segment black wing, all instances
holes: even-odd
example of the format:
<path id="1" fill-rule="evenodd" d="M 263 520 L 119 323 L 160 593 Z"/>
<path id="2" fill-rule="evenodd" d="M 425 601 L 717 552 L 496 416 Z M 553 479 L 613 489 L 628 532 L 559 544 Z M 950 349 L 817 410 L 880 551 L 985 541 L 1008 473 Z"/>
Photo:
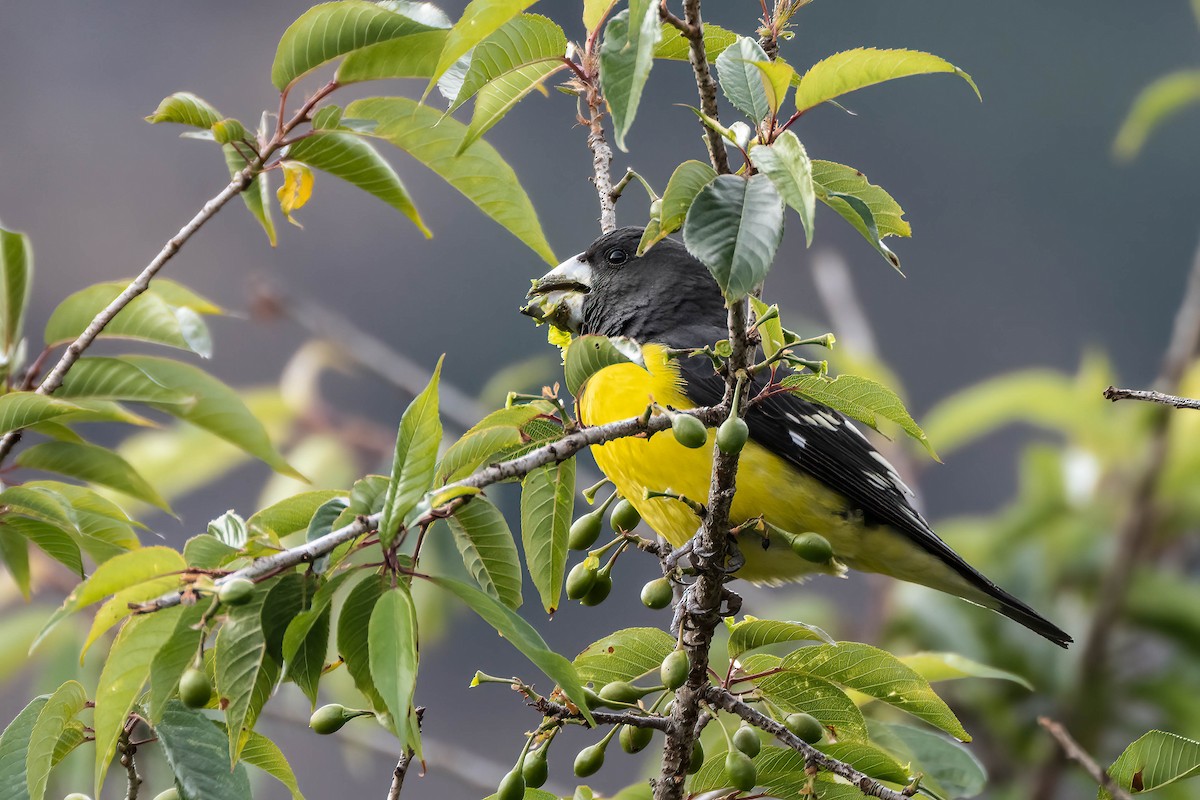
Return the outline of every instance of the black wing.
<path id="1" fill-rule="evenodd" d="M 966 581 L 994 600 L 998 611 L 1063 647 L 1073 640 L 1066 633 L 977 571 L 937 536 L 911 503 L 913 495 L 891 464 L 882 457 L 857 428 L 836 411 L 791 393 L 776 393 L 751 406 L 745 417 L 753 440 L 845 497 L 850 508 L 862 513 L 865 524 L 884 524 L 898 531 L 962 576 Z M 724 394 L 725 384 L 705 357 L 680 358 L 679 363 L 689 398 L 699 406 L 718 405 Z M 756 378 L 747 397 L 753 397 L 766 385 L 766 378 Z"/>

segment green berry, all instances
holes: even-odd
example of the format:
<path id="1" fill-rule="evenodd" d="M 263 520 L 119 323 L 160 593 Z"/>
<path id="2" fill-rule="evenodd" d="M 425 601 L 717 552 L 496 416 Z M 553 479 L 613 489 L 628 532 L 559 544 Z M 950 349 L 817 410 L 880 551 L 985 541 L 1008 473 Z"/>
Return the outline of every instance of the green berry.
<path id="1" fill-rule="evenodd" d="M 615 681 L 607 684 L 600 689 L 599 694 L 600 698 L 610 703 L 621 704 L 632 704 L 636 702 L 651 690 L 643 689 L 623 681 Z"/>
<path id="2" fill-rule="evenodd" d="M 334 733 L 341 729 L 346 722 L 360 714 L 349 709 L 339 704 L 328 704 L 316 710 L 310 718 L 309 726 L 315 732 L 322 735 L 326 735 Z"/>
<path id="3" fill-rule="evenodd" d="M 592 689 L 585 687 L 583 691 L 586 705 L 591 710 L 607 707 L 607 703 Z"/>
<path id="4" fill-rule="evenodd" d="M 761 746 L 761 740 L 755 729 L 746 725 L 742 725 L 735 732 L 732 737 L 732 742 L 737 749 L 746 755 L 752 758 L 760 752 Z"/>
<path id="5" fill-rule="evenodd" d="M 548 765 L 547 761 L 548 743 L 527 755 L 523 765 L 522 772 L 526 786 L 530 788 L 539 788 L 544 785 L 548 777 Z"/>
<path id="6" fill-rule="evenodd" d="M 597 540 L 601 532 L 603 510 L 599 509 L 582 516 L 575 520 L 570 529 L 568 543 L 569 548 L 575 550 L 588 550 Z"/>
<path id="7" fill-rule="evenodd" d="M 673 599 L 673 589 L 670 581 L 666 577 L 653 580 L 645 584 L 641 591 L 640 597 L 643 604 L 649 609 L 662 609 L 668 607 Z"/>
<path id="8" fill-rule="evenodd" d="M 660 218 L 662 210 L 662 198 L 657 198 L 651 201 L 649 210 L 651 218 Z"/>
<path id="9" fill-rule="evenodd" d="M 787 716 L 784 721 L 785 728 L 809 744 L 815 744 L 823 738 L 824 728 L 816 718 L 806 713 L 794 713 Z"/>
<path id="10" fill-rule="evenodd" d="M 696 739 L 694 743 L 692 752 L 687 772 L 690 774 L 695 774 L 700 770 L 704 762 L 704 752 L 702 744 L 700 740 Z"/>
<path id="11" fill-rule="evenodd" d="M 249 602 L 254 592 L 255 584 L 250 580 L 243 578 L 236 578 L 221 585 L 218 591 L 218 599 L 226 605 L 237 606 L 243 605 Z"/>
<path id="12" fill-rule="evenodd" d="M 692 416 L 684 414 L 676 414 L 672 420 L 672 430 L 676 440 L 685 447 L 696 449 L 705 446 L 708 440 L 708 434 L 704 423 Z"/>
<path id="13" fill-rule="evenodd" d="M 749 428 L 744 419 L 735 416 L 729 418 L 719 426 L 717 433 L 717 444 L 722 453 L 731 454 L 740 452 L 749 438 Z"/>
<path id="14" fill-rule="evenodd" d="M 653 737 L 653 728 L 640 728 L 624 725 L 618 737 L 621 747 L 626 753 L 633 754 L 639 752 L 649 745 Z"/>
<path id="15" fill-rule="evenodd" d="M 736 749 L 728 751 L 725 761 L 725 769 L 731 786 L 743 792 L 751 791 L 757 783 L 757 776 L 755 764 L 748 755 Z"/>
<path id="16" fill-rule="evenodd" d="M 690 660 L 685 650 L 679 649 L 673 651 L 664 658 L 660 668 L 660 677 L 665 688 L 670 691 L 674 691 L 683 685 L 687 680 L 690 669 Z"/>
<path id="17" fill-rule="evenodd" d="M 791 540 L 790 546 L 794 553 L 804 559 L 816 563 L 827 563 L 833 556 L 832 546 L 826 538 L 817 533 L 809 532 L 795 537 Z"/>
<path id="18" fill-rule="evenodd" d="M 569 599 L 580 600 L 584 598 L 596 583 L 597 575 L 597 569 L 589 565 L 584 561 L 572 568 L 568 574 L 565 584 L 566 594 Z"/>
<path id="19" fill-rule="evenodd" d="M 511 771 L 507 773 L 501 781 L 497 789 L 495 796 L 495 800 L 520 800 L 524 797 L 526 785 L 522 770 L 515 767 Z"/>
<path id="20" fill-rule="evenodd" d="M 623 533 L 634 530 L 641 520 L 640 514 L 628 500 L 622 499 L 615 506 L 610 517 L 610 525 L 614 531 Z"/>
<path id="21" fill-rule="evenodd" d="M 591 588 L 580 601 L 583 605 L 590 606 L 598 605 L 604 601 L 612 590 L 612 581 L 610 572 L 602 568 L 596 574 L 596 578 Z"/>
<path id="22" fill-rule="evenodd" d="M 605 751 L 601 744 L 597 744 L 585 748 L 578 753 L 574 761 L 573 768 L 575 775 L 581 779 L 595 774 L 602 766 L 604 762 Z"/>
<path id="23" fill-rule="evenodd" d="M 75 792 L 77 793 L 72 793 L 65 796 L 63 800 L 92 800 L 85 794 Z"/>
<path id="24" fill-rule="evenodd" d="M 152 800 L 180 800 L 180 795 L 175 787 L 171 787 L 155 796 Z"/>
<path id="25" fill-rule="evenodd" d="M 184 705 L 190 708 L 196 709 L 206 707 L 212 696 L 212 687 L 207 675 L 202 669 L 188 668 L 181 677 L 179 687 L 179 696 Z"/>

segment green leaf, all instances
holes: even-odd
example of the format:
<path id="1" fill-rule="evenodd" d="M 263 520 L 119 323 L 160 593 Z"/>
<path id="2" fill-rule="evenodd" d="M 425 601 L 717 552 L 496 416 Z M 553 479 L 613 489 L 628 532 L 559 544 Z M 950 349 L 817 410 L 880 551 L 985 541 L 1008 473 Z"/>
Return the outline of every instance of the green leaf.
<path id="1" fill-rule="evenodd" d="M 213 106 L 195 94 L 188 92 L 176 92 L 163 99 L 153 113 L 144 119 L 152 124 L 163 123 L 177 123 L 207 130 L 223 119 L 223 115 Z"/>
<path id="2" fill-rule="evenodd" d="M 340 0 L 314 6 L 299 17 L 284 33 L 278 46 L 271 72 L 271 79 L 276 88 L 283 90 L 299 78 L 322 64 L 358 49 L 381 42 L 435 29 L 390 10 L 383 6 L 361 0 Z"/>
<path id="3" fill-rule="evenodd" d="M 688 250 L 707 267 L 721 287 L 727 301 L 732 302 L 753 292 L 765 279 L 783 236 L 783 203 L 770 178 L 765 175 L 756 175 L 748 179 L 734 175 L 721 175 L 703 188 L 697 195 L 688 212 L 684 226 L 684 241 Z"/>
<path id="4" fill-rule="evenodd" d="M 613 118 L 614 139 L 619 149 L 626 153 L 625 137 L 632 124 L 653 63 L 654 51 L 662 36 L 658 4 L 652 0 L 630 0 L 629 8 L 612 17 L 607 23 L 600 49 L 600 77 L 603 94 Z"/>
<path id="5" fill-rule="evenodd" d="M 547 613 L 552 615 L 559 606 L 567 559 L 567 546 L 574 505 L 576 464 L 574 458 L 555 464 L 548 464 L 528 473 L 522 483 L 521 504 L 521 533 L 527 568 Z"/>
<path id="6" fill-rule="evenodd" d="M 784 668 L 783 671 L 755 680 L 755 684 L 770 701 L 787 713 L 800 712 L 808 713 L 815 717 L 841 741 L 851 740 L 864 741 L 868 739 L 866 723 L 861 711 L 844 691 L 832 682 L 818 676 Z M 782 667 L 781 659 L 773 656 L 753 655 L 743 658 L 743 670 L 749 675 Z"/>
<path id="7" fill-rule="evenodd" d="M 408 153 L 431 169 L 480 208 L 483 212 L 508 230 L 550 264 L 558 263 L 546 240 L 530 200 L 521 187 L 517 176 L 491 145 L 478 140 L 459 155 L 458 146 L 466 134 L 466 126 L 450 118 L 444 119 L 437 111 L 405 98 L 371 98 L 350 103 L 346 111 L 348 116 L 376 121 L 377 126 L 371 135 L 385 139 Z"/>
<path id="8" fill-rule="evenodd" d="M 354 134 L 338 132 L 317 132 L 289 147 L 286 157 L 334 175 L 379 198 L 412 221 L 428 239 L 432 236 L 395 171 L 370 144 Z"/>
<path id="9" fill-rule="evenodd" d="M 5 433 L 59 417 L 80 410 L 76 405 L 32 392 L 11 392 L 0 397 L 0 433 Z"/>
<path id="10" fill-rule="evenodd" d="M 238 733 L 228 736 L 229 747 L 226 768 L 237 763 L 243 741 L 241 734 L 243 727 L 250 728 L 261 707 L 261 699 L 255 696 L 260 681 L 272 683 L 280 668 L 269 655 L 263 619 L 268 610 L 269 591 L 260 586 L 254 593 L 250 602 L 230 608 L 227 620 L 220 630 L 215 645 L 215 683 L 219 706 L 224 709 L 226 725 L 229 731 Z"/>
<path id="11" fill-rule="evenodd" d="M 273 777 L 285 786 L 289 791 L 293 800 L 305 800 L 300 790 L 294 772 L 280 748 L 271 740 L 257 731 L 251 731 L 241 753 L 241 762 L 257 767 Z"/>
<path id="12" fill-rule="evenodd" d="M 408 514 L 432 485 L 442 433 L 442 427 L 439 415 L 439 400 L 438 391 L 442 358 L 438 362 L 425 389 L 415 397 L 402 416 L 395 447 L 392 471 L 379 527 L 380 543 L 385 550 L 389 548 Z"/>
<path id="13" fill-rule="evenodd" d="M 522 581 L 518 554 L 510 531 L 504 517 L 497 508 L 484 498 L 476 498 L 457 508 L 448 521 L 457 547 L 468 571 L 481 589 L 491 597 L 514 609 L 519 608 L 522 603 Z"/>
<path id="14" fill-rule="evenodd" d="M 131 339 L 192 351 L 204 358 L 212 356 L 212 340 L 205 323 L 195 308 L 170 302 L 152 287 L 129 302 L 104 328 L 101 337 Z M 50 346 L 72 342 L 80 336 L 98 314 L 108 307 L 127 287 L 126 283 L 108 282 L 93 285 L 69 296 L 55 309 L 47 323 L 44 335 L 45 345 Z"/>
<path id="15" fill-rule="evenodd" d="M 42 634 L 58 619 L 60 614 L 64 616 L 127 588 L 146 581 L 182 571 L 188 566 L 178 551 L 166 546 L 154 546 L 134 550 L 115 557 L 98 566 L 91 576 L 73 590 Z"/>
<path id="16" fill-rule="evenodd" d="M 970 741 L 970 737 L 947 705 L 937 695 L 926 680 L 890 653 L 864 644 L 843 641 L 836 645 L 821 645 L 802 648 L 784 657 L 782 664 L 785 668 L 833 682 L 883 701 L 917 717 L 963 741 Z"/>
<path id="17" fill-rule="evenodd" d="M 95 732 L 95 795 L 100 796 L 100 790 L 128 716 L 149 677 L 152 660 L 173 630 L 182 612 L 182 607 L 177 606 L 149 614 L 133 617 L 123 626 L 113 643 L 103 667 L 96 691 L 93 727 Z"/>
<path id="18" fill-rule="evenodd" d="M 1030 691 L 1034 690 L 1033 684 L 1020 675 L 983 664 L 955 653 L 943 652 L 922 652 L 902 657 L 899 660 L 910 667 L 923 678 L 931 683 L 940 681 L 967 678 L 981 678 L 1005 680 L 1017 684 Z"/>
<path id="19" fill-rule="evenodd" d="M 626 337 L 609 337 L 598 335 L 586 335 L 575 338 L 566 352 L 564 370 L 566 385 L 571 394 L 577 397 L 586 381 L 594 374 L 609 366 L 627 363 L 632 363 L 645 368 L 640 346 L 637 342 Z"/>
<path id="20" fill-rule="evenodd" d="M 1190 106 L 1200 102 L 1200 68 L 1173 72 L 1157 79 L 1140 91 L 1121 126 L 1113 145 L 1114 153 L 1117 158 L 1127 161 L 1137 157 L 1151 134 L 1164 122 Z"/>
<path id="21" fill-rule="evenodd" d="M 271 210 L 269 178 L 268 173 L 263 172 L 255 176 L 249 185 L 240 195 L 246 207 L 265 232 L 272 247 L 277 245 L 277 234 Z M 245 154 L 245 147 L 240 151 L 232 145 L 223 145 L 222 151 L 231 179 L 248 166 Z"/>
<path id="22" fill-rule="evenodd" d="M 416 610 L 408 586 L 401 584 L 389 590 L 381 596 L 372 611 L 368 628 L 369 646 L 369 661 L 372 678 L 388 709 L 402 748 L 412 748 L 420 758 L 421 750 L 419 731 L 416 725 L 410 723 L 419 660 Z"/>
<path id="23" fill-rule="evenodd" d="M 381 575 L 371 575 L 354 586 L 346 598 L 339 615 L 337 626 L 337 648 L 356 687 L 371 703 L 373 708 L 380 713 L 386 711 L 386 704 L 374 684 L 370 669 L 368 628 L 373 609 L 378 600 L 390 586 Z"/>
<path id="24" fill-rule="evenodd" d="M 18 516 L 14 513 L 8 513 L 0 522 L 0 526 L 20 535 L 35 545 L 50 557 L 64 565 L 77 576 L 82 576 L 84 570 L 80 547 L 69 525 L 63 525 L 32 518 Z M 0 493 L 0 501 L 5 496 Z"/>
<path id="25" fill-rule="evenodd" d="M 747 116 L 756 125 L 771 114 L 771 105 L 756 62 L 766 62 L 770 59 L 754 39 L 742 36 L 725 49 L 715 62 L 722 91 L 733 106 Z"/>
<path id="26" fill-rule="evenodd" d="M 560 66 L 567 49 L 566 36 L 561 28 L 549 18 L 534 14 L 522 14 L 510 20 L 480 43 L 472 53 L 470 64 L 460 89 L 450 106 L 450 111 L 454 111 L 490 83 L 513 71 L 542 62 L 557 61 Z"/>
<path id="27" fill-rule="evenodd" d="M 558 60 L 530 64 L 506 73 L 482 88 L 478 93 L 470 125 L 456 152 L 462 153 L 508 113 L 518 102 L 535 89 L 543 89 L 544 82 L 551 76 L 568 68 L 566 64 Z"/>
<path id="28" fill-rule="evenodd" d="M 804 111 L 852 91 L 901 77 L 934 73 L 953 73 L 963 78 L 981 100 L 978 88 L 968 74 L 941 58 L 924 52 L 898 49 L 857 48 L 835 54 L 814 64 L 805 74 L 796 80 L 796 106 L 798 111 Z"/>
<path id="29" fill-rule="evenodd" d="M 48 696 L 41 694 L 24 707 L 0 735 L 0 791 L 4 792 L 2 800 L 28 800 L 26 763 L 30 737 L 37 720 L 48 701 Z"/>
<path id="30" fill-rule="evenodd" d="M 33 275 L 33 259 L 32 248 L 26 235 L 0 228 L 0 327 L 0 335 L 4 336 L 0 343 L 6 372 L 10 369 L 15 346 L 21 339 L 25 309 L 28 301 Z"/>
<path id="31" fill-rule="evenodd" d="M 398 78 L 429 78 L 435 73 L 438 59 L 444 47 L 448 34 L 447 30 L 430 30 L 374 44 L 349 53 L 338 68 L 335 78 L 343 85 L 370 80 Z"/>
<path id="32" fill-rule="evenodd" d="M 792 750 L 769 746 L 764 746 L 753 760 L 756 768 L 757 784 L 766 788 L 772 797 L 803 797 L 808 781 L 805 756 Z M 819 745 L 817 749 L 847 763 L 872 778 L 899 784 L 908 783 L 909 773 L 887 753 L 866 742 L 846 742 L 829 745 Z M 724 754 L 720 753 L 707 760 L 702 768 L 689 782 L 689 791 L 697 794 L 706 793 L 730 786 L 724 767 Z M 863 796 L 856 787 L 846 787 L 852 794 L 835 794 L 830 790 L 837 789 L 836 785 L 822 782 L 817 784 L 821 789 L 816 796 L 823 799 L 858 798 Z"/>
<path id="33" fill-rule="evenodd" d="M 1151 730 L 1132 743 L 1106 771 L 1119 787 L 1134 793 L 1149 792 L 1176 782 L 1200 775 L 1200 742 L 1171 733 L 1158 730 Z M 1100 800 L 1109 800 L 1110 794 L 1101 788 L 1097 795 Z"/>
<path id="34" fill-rule="evenodd" d="M 966 747 L 934 732 L 905 725 L 872 721 L 870 729 L 872 739 L 901 760 L 910 762 L 912 771 L 923 773 L 922 784 L 943 795 L 958 798 L 974 797 L 982 792 L 986 785 L 987 775 L 983 766 Z"/>
<path id="35" fill-rule="evenodd" d="M 318 684 L 324 668 L 331 626 L 331 610 L 334 593 L 353 572 L 344 571 L 325 582 L 314 596 L 310 608 L 296 615 L 288 625 L 283 639 L 282 654 L 286 666 L 285 679 L 293 681 L 309 699 L 312 707 L 316 707 Z"/>
<path id="36" fill-rule="evenodd" d="M 197 397 L 195 404 L 187 406 L 165 405 L 154 407 L 205 430 L 227 441 L 264 462 L 278 473 L 303 480 L 303 476 L 294 470 L 272 445 L 263 425 L 246 406 L 236 392 L 215 378 L 196 367 L 178 361 L 146 356 L 126 356 L 125 360 L 142 370 L 153 380 L 167 387 Z"/>
<path id="37" fill-rule="evenodd" d="M 754 147 L 749 153 L 755 168 L 771 179 L 785 203 L 799 214 L 805 230 L 807 245 L 812 243 L 816 196 L 813 179 L 811 162 L 803 145 L 793 132 L 789 130 L 783 132 L 772 145 Z"/>
<path id="38" fill-rule="evenodd" d="M 771 115 L 777 115 L 778 111 L 784 102 L 792 80 L 796 74 L 792 67 L 781 59 L 751 62 L 757 69 L 765 91 L 767 102 Z"/>
<path id="39" fill-rule="evenodd" d="M 839 742 L 835 743 L 818 745 L 818 749 L 827 755 L 850 765 L 861 772 L 877 780 L 900 784 L 907 784 L 912 777 L 912 773 L 898 762 L 895 757 L 874 744 L 865 742 Z"/>
<path id="40" fill-rule="evenodd" d="M 662 23 L 662 37 L 654 52 L 654 57 L 671 60 L 688 61 L 690 56 L 690 40 L 680 31 L 668 23 Z M 736 42 L 739 37 L 733 32 L 706 21 L 703 26 L 703 35 L 707 57 L 710 63 L 719 57 L 724 50 Z"/>
<path id="41" fill-rule="evenodd" d="M 64 377 L 63 385 L 56 393 L 56 397 L 63 399 L 94 399 L 118 401 L 175 404 L 190 402 L 192 398 L 180 392 L 162 386 L 137 367 L 120 358 L 89 356 L 80 359 Z"/>
<path id="42" fill-rule="evenodd" d="M 428 96 L 440 77 L 473 48 L 537 0 L 472 0 L 466 7 L 457 23 L 451 29 L 433 74 L 423 96 Z"/>
<path id="43" fill-rule="evenodd" d="M 642 254 L 656 243 L 684 225 L 687 214 L 697 194 L 717 177 L 717 173 L 708 164 L 694 160 L 688 160 L 679 165 L 673 172 L 662 197 L 661 215 L 657 232 L 651 233 L 649 225 L 639 244 L 638 255 Z"/>
<path id="44" fill-rule="evenodd" d="M 594 723 L 585 701 L 582 683 L 571 662 L 549 648 L 538 632 L 516 613 L 484 593 L 467 584 L 442 577 L 430 577 L 430 581 L 454 595 L 464 602 L 511 644 L 560 687 L 569 699 L 580 708 L 581 713 L 590 724 Z"/>
<path id="45" fill-rule="evenodd" d="M 21 593 L 27 601 L 31 598 L 31 576 L 27 540 L 17 532 L 0 525 L 0 559 L 4 564 Z"/>
<path id="46" fill-rule="evenodd" d="M 585 28 L 589 33 L 596 30 L 611 10 L 616 4 L 617 0 L 584 0 L 582 17 Z"/>
<path id="47" fill-rule="evenodd" d="M 500 460 L 503 454 L 521 445 L 524 440 L 519 426 L 539 413 L 536 407 L 528 404 L 494 412 L 468 431 L 446 450 L 439 462 L 434 485 L 441 485 L 461 479 L 485 464 Z"/>
<path id="48" fill-rule="evenodd" d="M 337 497 L 344 497 L 346 492 L 337 490 L 316 490 L 291 496 L 255 513 L 247 521 L 248 530 L 252 536 L 265 535 L 270 538 L 279 539 L 308 528 L 313 516 L 322 505 Z"/>
<path id="49" fill-rule="evenodd" d="M 881 416 L 896 423 L 911 437 L 921 443 L 934 459 L 939 460 L 923 430 L 916 424 L 898 396 L 888 388 L 869 379 L 851 375 L 841 375 L 833 379 L 809 374 L 788 375 L 781 381 L 781 385 L 808 399 L 830 407 L 877 430 L 877 417 Z"/>
<path id="50" fill-rule="evenodd" d="M 56 746 L 71 722 L 87 703 L 87 695 L 83 686 L 72 679 L 59 686 L 47 701 L 38 715 L 28 739 L 28 750 L 25 764 L 29 797 L 33 800 L 44 800 L 50 771 L 53 764 Z"/>
<path id="51" fill-rule="evenodd" d="M 151 662 L 149 701 L 150 723 L 155 724 L 162 718 L 171 697 L 175 695 L 182 674 L 195 663 L 204 633 L 198 626 L 208 607 L 209 603 L 198 603 L 190 606 L 184 606 L 182 614 L 178 617 L 174 629 L 166 638 Z"/>
<path id="52" fill-rule="evenodd" d="M 187 709 L 178 700 L 169 703 L 161 721 L 154 727 L 183 800 L 252 800 L 248 774 L 240 762 L 230 768 L 228 755 L 231 745 L 228 734 L 213 723 L 201 712 Z"/>
<path id="53" fill-rule="evenodd" d="M 52 759 L 52 766 L 55 766 L 78 747 L 86 741 L 90 741 L 86 734 L 84 724 L 78 720 L 71 720 L 56 743 Z"/>
<path id="54" fill-rule="evenodd" d="M 335 497 L 322 505 L 314 514 L 308 525 L 306 536 L 306 542 L 312 542 L 332 532 L 341 516 L 349 505 L 349 500 L 344 497 Z M 318 575 L 324 573 L 328 567 L 329 561 L 329 555 L 323 555 L 313 560 L 310 568 L 312 573 Z"/>
<path id="55" fill-rule="evenodd" d="M 15 461 L 21 467 L 52 472 L 109 488 L 151 504 L 170 513 L 170 506 L 148 482 L 127 462 L 113 451 L 100 446 L 59 441 L 41 443 L 21 452 Z"/>
<path id="56" fill-rule="evenodd" d="M 821 641 L 831 644 L 835 644 L 827 633 L 818 627 L 800 622 L 759 619 L 748 615 L 740 622 L 728 624 L 729 633 L 728 656 L 730 660 L 738 659 L 742 654 L 760 648 L 783 642 L 808 641 Z"/>
<path id="57" fill-rule="evenodd" d="M 619 630 L 588 645 L 575 659 L 573 664 L 581 680 L 599 687 L 615 681 L 630 681 L 660 667 L 664 658 L 675 649 L 676 643 L 673 637 L 658 628 L 641 627 Z"/>
<path id="58" fill-rule="evenodd" d="M 828 161 L 811 160 L 814 187 L 818 198 L 848 221 L 896 270 L 900 268 L 900 260 L 881 240 L 892 235 L 906 237 L 911 236 L 911 227 L 903 218 L 903 210 L 889 194 L 878 186 L 870 183 L 864 174 L 854 168 Z"/>

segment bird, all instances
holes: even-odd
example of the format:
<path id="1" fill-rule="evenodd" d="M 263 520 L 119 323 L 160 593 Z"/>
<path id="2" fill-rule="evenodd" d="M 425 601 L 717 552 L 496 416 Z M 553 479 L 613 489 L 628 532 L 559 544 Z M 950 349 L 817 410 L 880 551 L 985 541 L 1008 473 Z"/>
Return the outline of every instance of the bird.
<path id="1" fill-rule="evenodd" d="M 759 518 L 770 525 L 752 547 L 743 540 L 736 577 L 767 585 L 795 582 L 819 572 L 838 574 L 848 568 L 877 573 L 940 590 L 993 610 L 1064 648 L 1073 641 L 1066 632 L 979 572 L 939 538 L 914 506 L 915 497 L 898 472 L 847 417 L 832 409 L 792 393 L 776 391 L 747 404 L 748 441 L 741 454 L 730 520 L 733 526 Z M 626 337 L 640 344 L 643 363 L 614 363 L 591 375 L 575 398 L 579 421 L 590 427 L 642 415 L 650 403 L 678 411 L 721 404 L 727 384 L 708 357 L 679 357 L 673 350 L 701 348 L 727 338 L 727 310 L 723 294 L 708 269 L 679 242 L 668 236 L 638 256 L 642 227 L 622 227 L 600 236 L 584 251 L 563 262 L 532 285 L 521 313 L 575 335 Z M 653 530 L 677 549 L 685 546 L 699 526 L 693 507 L 661 492 L 707 503 L 716 433 L 710 428 L 708 446 L 692 450 L 666 434 L 618 439 L 590 448 L 598 466 Z M 831 544 L 835 558 L 822 565 L 795 555 L 778 531 L 821 534 Z M 769 378 L 759 374 L 746 396 L 754 398 Z"/>

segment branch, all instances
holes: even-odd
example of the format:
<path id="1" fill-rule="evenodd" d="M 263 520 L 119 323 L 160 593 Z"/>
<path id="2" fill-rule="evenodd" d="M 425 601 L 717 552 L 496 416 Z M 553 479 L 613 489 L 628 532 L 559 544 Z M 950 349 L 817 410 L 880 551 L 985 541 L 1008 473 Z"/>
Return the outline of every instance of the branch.
<path id="1" fill-rule="evenodd" d="M 685 20 L 682 27 L 675 23 L 669 12 L 659 12 L 663 19 L 678 28 L 690 41 L 689 60 L 692 65 L 703 112 L 714 121 L 719 119 L 717 100 L 717 85 L 712 75 L 704 42 L 700 0 L 684 0 Z M 719 175 L 731 172 L 724 142 L 720 134 L 703 123 L 699 123 L 704 133 L 711 163 Z"/>
<path id="2" fill-rule="evenodd" d="M 1112 560 L 1098 590 L 1097 601 L 1079 659 L 1079 677 L 1074 683 L 1075 691 L 1065 710 L 1067 724 L 1074 730 L 1083 732 L 1084 746 L 1090 748 L 1104 727 L 1099 720 L 1109 707 L 1099 699 L 1109 694 L 1104 685 L 1108 676 L 1113 628 L 1123 616 L 1125 600 L 1134 574 L 1150 550 L 1156 532 L 1158 517 L 1155 507 L 1156 489 L 1168 456 L 1171 407 L 1165 405 L 1153 405 L 1148 449 L 1140 468 L 1133 477 L 1129 509 L 1121 523 Z M 1155 383 L 1155 391 L 1169 393 L 1176 391 L 1200 343 L 1200 246 L 1198 242 L 1183 299 L 1174 319 L 1172 334 Z M 1039 774 L 1033 800 L 1053 800 L 1066 759 L 1060 754 L 1046 762 Z"/>
<path id="3" fill-rule="evenodd" d="M 610 726 L 627 725 L 637 728 L 647 728 L 666 732 L 669 728 L 669 721 L 666 717 L 628 712 L 617 713 L 593 710 L 592 717 L 598 724 Z M 561 720 L 566 719 L 583 720 L 582 714 L 564 705 L 540 697 L 530 705 L 545 716 Z"/>
<path id="4" fill-rule="evenodd" d="M 1131 796 L 1120 787 L 1116 783 L 1108 773 L 1074 740 L 1066 729 L 1060 723 L 1041 715 L 1037 721 L 1057 741 L 1066 757 L 1080 764 L 1093 780 L 1116 800 L 1132 800 Z"/>
<path id="5" fill-rule="evenodd" d="M 1200 409 L 1200 400 L 1182 397 L 1151 390 L 1134 390 L 1110 386 L 1102 392 L 1104 397 L 1109 400 L 1115 402 L 1126 399 L 1138 400 L 1170 406 L 1181 409 Z"/>
<path id="6" fill-rule="evenodd" d="M 135 758 L 136 748 L 130 741 L 128 729 L 118 739 L 118 749 L 121 754 L 120 759 L 121 765 L 125 767 L 127 776 L 127 787 L 125 800 L 137 800 L 143 780 L 137 769 Z"/>
<path id="7" fill-rule="evenodd" d="M 612 151 L 606 140 L 603 124 L 604 103 L 599 84 L 599 70 L 598 57 L 592 49 L 594 41 L 589 39 L 588 48 L 583 57 L 583 72 L 587 79 L 584 83 L 586 102 L 590 113 L 586 121 L 589 126 L 587 142 L 593 158 L 593 178 L 600 205 L 600 226 L 603 233 L 609 233 L 617 228 L 616 215 L 611 174 Z"/>
<path id="8" fill-rule="evenodd" d="M 483 488 L 508 479 L 520 477 L 543 465 L 564 461 L 586 447 L 625 437 L 654 433 L 670 428 L 671 420 L 661 414 L 648 420 L 638 417 L 582 429 L 516 458 L 488 466 L 459 481 L 439 487 L 439 493 L 461 488 Z M 360 517 L 354 522 L 304 544 L 257 559 L 248 566 L 217 579 L 213 584 L 220 586 L 234 579 L 259 580 L 303 563 L 309 563 L 331 552 L 337 547 L 377 528 L 383 513 Z M 130 605 L 135 613 L 148 613 L 179 605 L 184 597 L 184 591 L 176 590 L 149 601 Z M 470 500 L 461 496 L 425 513 L 412 524 L 414 529 L 431 523 L 444 514 L 448 504 Z M 702 408 L 688 411 L 711 427 L 724 418 L 720 408 Z"/>

